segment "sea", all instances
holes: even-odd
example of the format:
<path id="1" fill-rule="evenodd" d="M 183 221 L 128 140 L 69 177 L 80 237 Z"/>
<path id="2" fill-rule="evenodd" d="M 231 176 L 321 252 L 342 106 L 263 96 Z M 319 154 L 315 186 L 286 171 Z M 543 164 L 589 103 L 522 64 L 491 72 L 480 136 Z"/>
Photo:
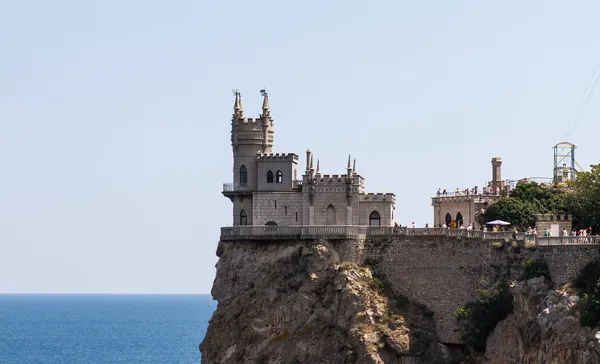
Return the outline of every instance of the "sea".
<path id="1" fill-rule="evenodd" d="M 36 295 L 0 295 L 0 364 L 196 364 L 200 363 L 199 343 L 204 339 L 210 317 L 217 306 L 210 295 Z"/>

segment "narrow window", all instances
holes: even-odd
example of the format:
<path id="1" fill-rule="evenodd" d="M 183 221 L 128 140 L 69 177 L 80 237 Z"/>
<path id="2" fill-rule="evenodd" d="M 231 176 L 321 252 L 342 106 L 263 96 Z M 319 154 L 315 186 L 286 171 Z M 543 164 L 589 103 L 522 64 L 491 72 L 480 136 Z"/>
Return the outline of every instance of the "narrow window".
<path id="1" fill-rule="evenodd" d="M 247 215 L 244 209 L 242 209 L 240 213 L 240 225 L 247 225 Z"/>
<path id="2" fill-rule="evenodd" d="M 298 221 L 298 211 L 295 211 L 295 220 Z"/>
<path id="3" fill-rule="evenodd" d="M 246 165 L 242 165 L 240 169 L 240 185 L 244 185 L 243 186 L 247 185 L 247 168 L 244 166 Z"/>
<path id="4" fill-rule="evenodd" d="M 285 209 L 285 215 L 287 215 L 287 211 L 288 209 L 286 205 L 284 209 Z"/>
<path id="5" fill-rule="evenodd" d="M 267 183 L 273 183 L 274 177 L 273 172 L 269 170 L 267 173 Z"/>
<path id="6" fill-rule="evenodd" d="M 278 201 L 274 200 L 274 208 L 277 209 L 277 202 Z"/>
<path id="7" fill-rule="evenodd" d="M 279 169 L 276 174 L 276 183 L 282 183 L 283 177 L 283 175 L 281 171 Z"/>

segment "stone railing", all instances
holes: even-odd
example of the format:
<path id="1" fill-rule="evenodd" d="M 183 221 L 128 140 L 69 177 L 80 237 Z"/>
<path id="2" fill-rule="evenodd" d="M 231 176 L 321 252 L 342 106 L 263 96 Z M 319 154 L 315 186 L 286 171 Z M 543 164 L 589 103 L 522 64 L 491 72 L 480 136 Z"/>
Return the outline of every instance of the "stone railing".
<path id="1" fill-rule="evenodd" d="M 249 190 L 249 186 L 247 184 L 227 183 L 223 183 L 223 192 L 229 192 L 240 191 Z"/>
<path id="2" fill-rule="evenodd" d="M 367 226 L 337 225 L 333 226 L 329 225 L 325 226 L 314 225 L 312 226 L 245 226 L 221 227 L 221 240 L 227 240 L 248 239 L 252 240 L 295 239 L 316 239 L 320 238 L 327 239 L 347 239 L 362 238 L 366 237 Z"/>
<path id="3" fill-rule="evenodd" d="M 536 245 L 540 246 L 553 245 L 579 245 L 596 244 L 600 244 L 600 236 L 575 236 L 553 237 L 534 237 L 531 235 L 525 237 L 526 242 L 527 241 L 535 240 Z"/>
<path id="4" fill-rule="evenodd" d="M 488 232 L 477 230 L 438 228 L 416 228 L 376 226 L 328 225 L 312 225 L 308 226 L 238 226 L 221 228 L 221 240 L 283 240 L 306 239 L 363 239 L 367 237 L 402 235 L 407 236 L 440 236 L 474 238 L 489 240 L 515 239 L 519 241 L 534 242 L 538 245 L 565 245 L 600 244 L 600 236 L 594 236 L 579 237 L 575 236 L 546 238 L 532 235 L 526 235 L 522 232 L 516 233 L 508 231 L 498 232 Z"/>

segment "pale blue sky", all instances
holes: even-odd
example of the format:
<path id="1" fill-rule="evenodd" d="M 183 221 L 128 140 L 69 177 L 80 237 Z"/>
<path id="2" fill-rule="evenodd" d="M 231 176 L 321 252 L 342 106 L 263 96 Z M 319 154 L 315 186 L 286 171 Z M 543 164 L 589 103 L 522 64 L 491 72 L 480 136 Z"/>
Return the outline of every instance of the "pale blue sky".
<path id="1" fill-rule="evenodd" d="M 0 0 L 0 169 L 3 175 L 0 193 L 0 292 L 209 292 L 213 281 L 220 226 L 231 224 L 231 202 L 221 195 L 222 183 L 231 181 L 232 162 L 230 142 L 231 88 L 240 87 L 247 117 L 260 113 L 260 88 L 268 87 L 275 126 L 275 151 L 301 154 L 309 147 L 320 160 L 323 173 L 344 173 L 348 152 L 357 158 L 357 169 L 365 178 L 368 192 L 396 192 L 396 217 L 401 224 L 433 222 L 430 198 L 439 187 L 452 189 L 484 184 L 490 177 L 492 156 L 503 157 L 503 178 L 551 175 L 553 145 L 561 141 L 600 56 L 598 43 L 600 3 L 596 1 L 312 1 L 230 1 Z M 569 140 L 578 145 L 577 160 L 586 166 L 599 160 L 600 91 L 592 95 Z"/>

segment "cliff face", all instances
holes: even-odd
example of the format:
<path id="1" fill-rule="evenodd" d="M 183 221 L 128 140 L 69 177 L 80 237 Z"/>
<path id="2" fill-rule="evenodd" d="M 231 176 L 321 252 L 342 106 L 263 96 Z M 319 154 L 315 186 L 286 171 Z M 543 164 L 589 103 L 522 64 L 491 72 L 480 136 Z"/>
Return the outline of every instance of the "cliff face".
<path id="1" fill-rule="evenodd" d="M 328 242 L 279 242 L 270 244 L 250 243 L 220 243 L 217 252 L 219 259 L 212 295 L 220 303 L 210 322 L 206 338 L 200 347 L 203 364 L 228 363 L 395 363 L 399 364 L 448 362 L 451 351 L 442 345 L 435 345 L 433 326 L 430 319 L 409 304 L 385 299 L 381 282 L 374 278 L 369 269 L 350 263 L 340 264 L 338 253 Z"/>
<path id="2" fill-rule="evenodd" d="M 480 360 L 481 363 L 504 364 L 536 363 L 559 364 L 571 364 L 600 363 L 600 347 L 599 343 L 600 335 L 597 330 L 581 326 L 579 322 L 582 307 L 580 297 L 566 289 L 554 291 L 550 289 L 549 285 L 544 278 L 540 277 L 513 285 L 510 290 L 514 300 L 514 312 L 498 324 L 493 332 L 488 338 L 485 357 Z"/>
<path id="3" fill-rule="evenodd" d="M 569 290 L 553 290 L 542 277 L 514 284 L 510 289 L 514 302 L 514 312 L 498 324 L 489 337 L 485 354 L 470 353 L 464 346 L 442 344 L 437 334 L 436 315 L 423 306 L 416 305 L 413 300 L 426 301 L 426 296 L 399 297 L 398 280 L 382 282 L 372 275 L 382 272 L 364 266 L 346 262 L 351 255 L 341 246 L 337 249 L 327 241 L 278 241 L 274 242 L 220 242 L 217 251 L 219 258 L 212 294 L 219 304 L 210 322 L 206 337 L 200 347 L 203 364 L 254 363 L 258 364 L 343 363 L 353 364 L 364 363 L 418 364 L 425 363 L 482 363 L 505 364 L 538 363 L 600 363 L 600 332 L 580 326 L 581 299 Z M 437 284 L 435 280 L 426 288 L 453 291 L 461 288 Z"/>

